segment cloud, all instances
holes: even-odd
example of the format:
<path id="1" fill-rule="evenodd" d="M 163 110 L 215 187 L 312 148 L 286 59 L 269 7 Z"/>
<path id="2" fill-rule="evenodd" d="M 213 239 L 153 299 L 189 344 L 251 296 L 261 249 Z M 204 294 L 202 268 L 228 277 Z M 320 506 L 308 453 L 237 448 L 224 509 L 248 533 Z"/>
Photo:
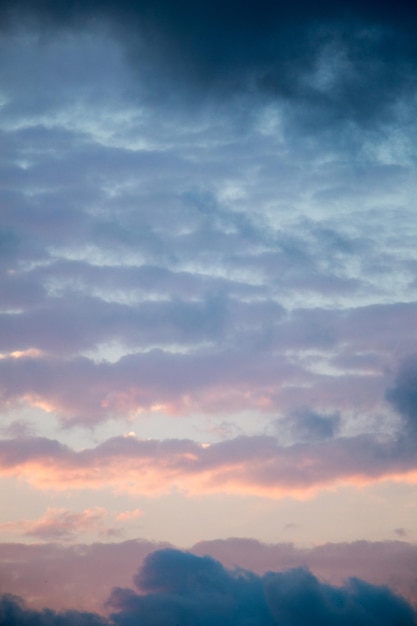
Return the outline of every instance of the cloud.
<path id="1" fill-rule="evenodd" d="M 5 146 L 2 250 L 8 262 L 0 276 L 4 307 L 0 312 L 0 406 L 5 411 L 25 407 L 40 407 L 65 425 L 93 426 L 109 419 L 125 420 L 154 411 L 171 415 L 259 415 L 296 421 L 303 410 L 318 416 L 339 414 L 342 426 L 355 414 L 368 421 L 391 418 L 383 397 L 397 363 L 407 351 L 416 309 L 411 290 L 415 237 L 405 225 L 412 222 L 415 172 L 403 144 L 381 143 L 362 134 L 360 155 L 330 139 L 305 141 L 304 130 L 290 128 L 279 106 L 258 98 L 261 68 L 278 64 L 286 78 L 295 62 L 294 79 L 305 83 L 283 99 L 308 100 L 318 85 L 306 91 L 306 74 L 322 72 L 306 66 L 324 51 L 312 43 L 322 23 L 360 30 L 352 55 L 360 55 L 361 45 L 382 46 L 391 28 L 400 32 L 403 46 L 410 23 L 406 6 L 395 12 L 375 4 L 344 6 L 341 14 L 332 6 L 303 6 L 301 13 L 280 3 L 268 4 L 261 13 L 252 2 L 244 6 L 183 3 L 173 11 L 169 3 L 110 3 L 4 3 L 1 7 L 29 30 L 3 28 L 0 77 L 8 87 L 3 98 L 1 131 Z M 161 86 L 160 72 L 167 72 L 176 83 L 175 93 L 186 91 L 185 80 L 174 78 L 187 69 L 177 56 L 178 72 L 170 73 L 171 50 L 182 45 L 196 46 L 196 54 L 187 55 L 199 65 L 214 41 L 222 60 L 211 57 L 213 84 L 220 85 L 228 66 L 242 84 L 252 72 L 252 104 L 239 106 L 252 116 L 250 123 L 239 117 L 230 95 L 225 98 L 226 106 L 217 105 L 177 106 L 167 97 L 159 97 L 169 112 L 131 90 L 148 79 Z M 150 53 L 141 57 L 146 76 L 133 80 L 113 33 L 126 40 L 133 65 L 144 22 L 160 45 L 161 63 Z M 284 50 L 293 30 L 315 48 L 297 79 L 297 57 Z M 333 81 L 344 74 L 335 69 L 319 79 Z M 324 63 L 338 62 L 343 56 L 329 52 Z M 27 83 L 27 74 L 38 77 L 36 91 Z M 298 426 L 300 441 L 309 431 Z M 115 30 L 103 28 L 111 17 Z M 364 56 L 361 73 L 369 67 Z M 40 23 L 46 28 L 38 39 Z"/>
<path id="2" fill-rule="evenodd" d="M 128 521 L 135 519 L 143 515 L 143 511 L 141 509 L 135 508 L 137 509 L 123 511 L 116 516 L 116 520 L 121 522 Z"/>
<path id="3" fill-rule="evenodd" d="M 376 587 L 358 579 L 352 579 L 342 587 L 337 588 L 319 581 L 312 573 L 305 569 L 296 569 L 283 572 L 269 572 L 261 576 L 242 570 L 228 571 L 217 561 L 207 556 L 200 557 L 173 549 L 168 549 L 151 553 L 145 560 L 134 581 L 140 592 L 120 588 L 113 590 L 108 604 L 118 611 L 111 616 L 116 624 L 127 625 L 134 623 L 163 624 L 168 619 L 185 625 L 198 623 L 205 625 L 220 623 L 229 625 L 252 624 L 276 624 L 285 623 L 294 626 L 316 623 L 367 624 L 371 623 L 388 624 L 402 623 L 411 625 L 415 623 L 412 609 L 403 599 L 394 595 L 387 587 Z"/>
<path id="4" fill-rule="evenodd" d="M 4 314 L 2 348 L 12 352 L 4 352 L 0 361 L 0 401 L 4 408 L 22 403 L 52 412 L 66 425 L 83 424 L 87 426 L 114 417 L 125 419 L 145 411 L 160 410 L 173 414 L 240 412 L 250 410 L 291 415 L 296 422 L 306 410 L 312 416 L 353 410 L 369 413 L 383 408 L 384 397 L 396 353 L 406 352 L 409 340 L 409 329 L 416 312 L 415 303 L 328 310 L 320 309 L 296 309 L 288 314 L 272 301 L 243 303 L 224 296 L 208 296 L 204 302 L 170 301 L 131 305 L 111 304 L 99 299 L 71 297 L 69 293 L 61 303 L 54 298 L 49 309 L 44 308 L 28 314 Z M 117 355 L 113 362 L 105 359 L 76 355 L 84 349 L 100 350 L 100 345 L 107 345 L 111 353 L 113 340 Z M 388 330 L 394 326 L 399 328 L 395 336 Z M 77 353 L 65 358 L 65 352 Z M 133 353 L 126 354 L 128 344 Z"/>
<path id="5" fill-rule="evenodd" d="M 417 475 L 415 448 L 405 444 L 403 439 L 379 439 L 370 435 L 362 435 L 354 437 L 283 446 L 273 437 L 264 436 L 240 437 L 208 445 L 185 439 L 145 440 L 130 436 L 112 438 L 93 448 L 76 451 L 48 438 L 33 438 L 0 441 L 0 471 L 3 476 L 18 476 L 37 488 L 57 490 L 111 488 L 116 491 L 124 491 L 137 494 L 152 495 L 170 492 L 177 489 L 187 494 L 218 493 L 250 494 L 278 498 L 290 495 L 303 498 L 323 489 L 346 485 L 363 485 L 387 480 L 415 482 Z"/>
<path id="6" fill-rule="evenodd" d="M 0 602 L 0 619 L 5 626 L 23 625 L 36 623 L 42 626 L 108 626 L 140 623 L 163 625 L 168 620 L 187 625 L 196 623 L 207 625 L 220 623 L 231 626 L 245 624 L 279 624 L 284 622 L 292 626 L 302 626 L 314 620 L 321 623 L 364 624 L 374 623 L 390 626 L 400 623 L 404 626 L 414 626 L 415 616 L 410 605 L 386 587 L 376 587 L 358 579 L 350 579 L 343 587 L 335 587 L 322 582 L 306 569 L 296 569 L 285 572 L 269 572 L 262 576 L 243 570 L 228 571 L 217 561 L 207 556 L 202 557 L 172 549 L 165 549 L 149 554 L 135 579 L 142 593 L 137 593 L 131 589 L 114 588 L 107 605 L 114 611 L 107 619 L 92 613 L 83 613 L 78 610 L 55 612 L 50 609 L 39 611 L 27 608 L 22 600 L 15 596 L 3 595 Z"/>
<path id="7" fill-rule="evenodd" d="M 319 579 L 340 585 L 351 576 L 356 577 L 377 585 L 384 585 L 388 586 L 417 606 L 417 587 L 413 572 L 417 562 L 417 546 L 401 541 L 372 542 L 363 540 L 350 543 L 326 543 L 310 548 L 302 548 L 291 543 L 265 544 L 254 539 L 240 538 L 232 538 L 198 542 L 192 549 L 193 553 L 201 556 L 208 554 L 220 561 L 228 568 L 240 567 L 262 574 L 268 571 L 285 570 L 303 567 L 310 569 Z"/>
<path id="8" fill-rule="evenodd" d="M 94 531 L 104 533 L 105 529 L 103 523 L 103 519 L 106 514 L 105 509 L 97 507 L 92 509 L 87 509 L 79 513 L 74 512 L 64 509 L 49 508 L 43 517 L 35 521 L 27 520 L 16 522 L 8 522 L 0 524 L 0 530 L 10 530 L 28 536 L 43 540 L 64 540 L 72 538 L 83 532 Z"/>
<path id="9" fill-rule="evenodd" d="M 126 46 L 129 60 L 146 82 L 155 102 L 162 92 L 172 104 L 179 91 L 197 92 L 200 103 L 201 93 L 253 92 L 298 103 L 304 117 L 325 127 L 347 119 L 368 126 L 391 115 L 400 97 L 413 91 L 414 84 L 411 78 L 416 65 L 415 32 L 415 8 L 408 3 L 402 2 L 393 7 L 388 1 L 382 4 L 374 0 L 333 3 L 328 0 L 322 0 L 313 6 L 303 0 L 292 4 L 266 1 L 241 4 L 235 1 L 195 3 L 185 0 L 173 6 L 166 0 L 156 2 L 142 1 L 66 3 L 45 2 L 40 5 L 21 0 L 4 2 L 2 12 L 3 30 L 12 24 L 41 25 L 47 33 L 90 28 L 97 22 Z"/>
<path id="10" fill-rule="evenodd" d="M 55 609 L 75 609 L 102 613 L 104 604 L 112 587 L 119 585 L 128 586 L 138 566 L 147 554 L 159 548 L 168 547 L 167 542 L 153 542 L 139 539 L 114 543 L 95 542 L 88 544 L 53 542 L 55 543 L 38 542 L 26 544 L 18 543 L 0 543 L 0 584 L 3 591 L 16 595 L 23 596 L 31 607 L 38 609 L 47 606 Z"/>
<path id="11" fill-rule="evenodd" d="M 338 431 L 340 423 L 340 416 L 336 414 L 332 415 L 321 415 L 307 409 L 300 409 L 288 420 L 276 420 L 276 429 L 278 437 L 281 438 L 286 429 L 291 431 L 289 433 L 290 440 L 295 441 L 303 441 L 310 442 L 326 440 L 335 437 Z"/>
<path id="12" fill-rule="evenodd" d="M 158 549 L 172 547 L 162 543 L 154 543 L 142 540 L 133 540 L 114 543 L 103 543 L 63 545 L 58 543 L 12 544 L 0 544 L 0 579 L 3 591 L 25 597 L 32 608 L 51 607 L 55 609 L 75 609 L 102 613 L 104 604 L 112 587 L 129 587 L 135 573 L 147 555 Z M 353 576 L 364 580 L 371 584 L 388 586 L 417 607 L 417 588 L 414 574 L 417 563 L 417 547 L 404 541 L 374 542 L 359 541 L 354 543 L 325 544 L 312 548 L 300 548 L 290 544 L 265 544 L 255 540 L 242 538 L 201 542 L 190 549 L 198 557 L 209 555 L 229 570 L 239 569 L 250 570 L 261 577 L 268 571 L 284 571 L 307 566 L 320 580 L 329 582 L 334 585 L 343 585 L 348 578 Z"/>
<path id="13" fill-rule="evenodd" d="M 42 611 L 37 611 L 26 608 L 25 604 L 21 598 L 10 595 L 3 595 L 0 600 L 0 617 L 1 623 L 5 626 L 28 626 L 35 623 L 41 626 L 105 626 L 108 622 L 100 616 L 96 614 L 86 613 L 82 613 L 76 610 L 57 613 L 49 609 L 45 609 Z"/>
<path id="14" fill-rule="evenodd" d="M 399 412 L 403 418 L 406 432 L 406 436 L 415 441 L 417 433 L 417 357 L 414 355 L 405 360 L 400 366 L 394 386 L 387 391 L 387 398 L 395 407 Z"/>

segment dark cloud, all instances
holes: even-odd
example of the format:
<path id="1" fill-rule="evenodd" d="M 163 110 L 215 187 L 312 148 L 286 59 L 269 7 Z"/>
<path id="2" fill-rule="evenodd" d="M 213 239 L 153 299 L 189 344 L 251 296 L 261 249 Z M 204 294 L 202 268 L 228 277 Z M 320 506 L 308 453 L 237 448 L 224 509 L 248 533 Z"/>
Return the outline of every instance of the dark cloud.
<path id="1" fill-rule="evenodd" d="M 393 594 L 387 587 L 376 587 L 357 579 L 352 579 L 342 587 L 337 588 L 319 581 L 312 573 L 305 569 L 296 569 L 281 573 L 269 572 L 261 576 L 242 570 L 228 571 L 218 562 L 207 556 L 201 557 L 171 549 L 150 553 L 134 580 L 141 593 L 137 593 L 130 589 L 115 589 L 109 601 L 110 606 L 118 610 L 111 615 L 115 623 L 128 626 L 134 623 L 153 625 L 163 624 L 168 620 L 187 625 L 197 624 L 205 625 L 221 623 L 225 625 L 255 624 L 260 625 L 287 624 L 291 626 L 302 626 L 313 623 L 334 624 L 364 624 L 411 625 L 415 623 L 412 609 L 404 600 Z"/>
<path id="2" fill-rule="evenodd" d="M 352 579 L 342 587 L 335 587 L 322 582 L 306 569 L 296 569 L 285 572 L 269 572 L 261 576 L 246 570 L 227 570 L 217 561 L 207 556 L 202 557 L 172 549 L 166 549 L 149 554 L 135 580 L 141 593 L 125 588 L 114 588 L 107 605 L 113 612 L 108 619 L 95 614 L 76 611 L 62 611 L 58 613 L 50 609 L 39 611 L 27 608 L 22 600 L 15 596 L 3 595 L 0 602 L 0 619 L 3 626 L 93 626 L 142 624 L 160 626 L 169 623 L 207 626 L 220 623 L 226 626 L 287 624 L 291 626 L 306 626 L 312 622 L 317 623 L 367 626 L 372 623 L 381 626 L 415 626 L 415 616 L 410 605 L 386 587 L 376 587 L 358 579 Z"/>
<path id="3" fill-rule="evenodd" d="M 90 613 L 82 613 L 75 610 L 62 612 L 57 613 L 48 608 L 41 611 L 32 610 L 26 607 L 22 599 L 18 597 L 10 595 L 3 595 L 0 600 L 0 622 L 5 626 L 104 626 L 109 623 L 99 615 Z"/>
<path id="4" fill-rule="evenodd" d="M 362 540 L 351 543 L 327 543 L 311 548 L 300 548 L 291 543 L 273 544 L 265 544 L 253 539 L 233 538 L 223 540 L 203 541 L 195 545 L 192 550 L 199 555 L 209 554 L 229 568 L 241 567 L 262 574 L 270 570 L 279 571 L 302 567 L 307 567 L 320 579 L 340 585 L 348 578 L 354 576 L 376 585 L 387 585 L 408 599 L 413 605 L 417 607 L 417 582 L 412 574 L 417 566 L 417 546 L 401 541 L 371 542 Z"/>
<path id="5" fill-rule="evenodd" d="M 394 385 L 387 393 L 387 398 L 399 412 L 403 418 L 406 438 L 410 438 L 415 442 L 417 438 L 417 356 L 412 356 L 405 360 L 401 365 Z"/>
<path id="6" fill-rule="evenodd" d="M 3 590 L 27 598 L 32 608 L 49 607 L 101 612 L 110 590 L 116 586 L 128 588 L 134 574 L 147 555 L 158 549 L 172 547 L 165 543 L 154 543 L 142 540 L 132 540 L 115 543 L 94 543 L 89 545 L 49 543 L 21 544 L 17 543 L 0 544 L 0 584 Z M 417 546 L 403 541 L 339 543 L 324 544 L 313 548 L 299 548 L 290 543 L 267 544 L 251 539 L 240 538 L 200 542 L 190 549 L 194 554 L 201 557 L 208 555 L 215 559 L 212 572 L 221 571 L 218 561 L 227 569 L 241 568 L 255 572 L 260 578 L 268 571 L 278 572 L 306 566 L 321 580 L 330 582 L 335 585 L 343 585 L 344 581 L 353 576 L 364 580 L 373 585 L 388 586 L 413 604 L 417 604 L 417 589 L 414 573 L 417 566 Z M 178 586 L 187 584 L 187 568 L 192 560 L 185 558 L 182 566 L 178 563 L 181 582 Z M 147 584 L 161 584 L 162 574 L 154 565 Z M 207 559 L 201 559 L 199 571 L 203 570 Z M 138 581 L 144 578 L 140 569 L 136 576 Z M 166 567 L 166 580 L 173 570 Z M 202 582 L 206 575 L 200 574 Z M 150 564 L 146 571 L 151 571 Z"/>
<path id="7" fill-rule="evenodd" d="M 79 2 L 58 1 L 60 2 L 3 1 L 2 18 L 4 27 L 14 23 L 30 23 L 34 18 L 49 30 L 88 27 L 104 24 L 128 47 L 129 58 L 141 71 L 155 98 L 168 97 L 172 103 L 177 93 L 191 88 L 207 94 L 214 88 L 217 93 L 246 92 L 259 93 L 297 103 L 297 112 L 311 125 L 326 127 L 347 119 L 368 127 L 392 115 L 399 99 L 415 90 L 414 74 L 417 56 L 416 35 L 416 12 L 413 3 L 401 3 L 349 0 L 336 3 L 325 0 L 312 4 L 303 0 L 291 3 L 266 0 L 241 3 L 235 0 L 196 3 L 189 0 L 172 3 L 167 0 Z"/>

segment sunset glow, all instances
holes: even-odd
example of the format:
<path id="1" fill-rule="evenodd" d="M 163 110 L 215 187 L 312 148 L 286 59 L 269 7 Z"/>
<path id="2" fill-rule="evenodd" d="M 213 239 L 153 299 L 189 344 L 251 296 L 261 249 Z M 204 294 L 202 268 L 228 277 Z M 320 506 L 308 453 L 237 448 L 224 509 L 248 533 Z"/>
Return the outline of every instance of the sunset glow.
<path id="1" fill-rule="evenodd" d="M 294 0 L 208 0 L 2 0 L 0 7 L 0 480 L 0 626 L 336 626 L 415 626 L 417 605 L 417 100 L 417 8 L 404 0 Z"/>

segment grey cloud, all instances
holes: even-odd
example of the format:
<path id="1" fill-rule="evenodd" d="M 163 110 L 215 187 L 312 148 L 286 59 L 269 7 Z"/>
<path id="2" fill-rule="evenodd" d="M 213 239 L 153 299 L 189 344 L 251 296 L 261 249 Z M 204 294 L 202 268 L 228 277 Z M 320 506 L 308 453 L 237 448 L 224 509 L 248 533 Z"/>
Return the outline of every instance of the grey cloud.
<path id="1" fill-rule="evenodd" d="M 340 425 L 340 415 L 321 415 L 305 408 L 297 411 L 284 421 L 277 420 L 275 424 L 278 438 L 280 438 L 283 430 L 289 430 L 289 435 L 292 440 L 297 441 L 310 441 L 310 442 L 327 440 L 333 438 L 338 434 Z"/>

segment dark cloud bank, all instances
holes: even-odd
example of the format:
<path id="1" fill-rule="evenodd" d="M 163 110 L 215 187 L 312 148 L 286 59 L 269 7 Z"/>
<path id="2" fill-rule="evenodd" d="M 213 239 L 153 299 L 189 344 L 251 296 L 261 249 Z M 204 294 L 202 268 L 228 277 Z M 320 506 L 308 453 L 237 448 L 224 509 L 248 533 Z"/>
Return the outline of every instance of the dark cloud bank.
<path id="1" fill-rule="evenodd" d="M 281 98 L 300 106 L 304 120 L 328 126 L 346 119 L 362 125 L 371 126 L 392 116 L 393 108 L 404 95 L 415 93 L 415 70 L 417 58 L 417 12 L 415 3 L 347 0 L 338 3 L 325 0 L 313 3 L 303 0 L 288 2 L 267 0 L 240 2 L 233 0 L 204 2 L 157 0 L 52 1 L 4 0 L 0 14 L 3 30 L 23 24 L 53 32 L 71 29 L 103 27 L 123 44 L 134 67 L 146 68 L 144 76 L 153 98 L 170 95 L 170 101 L 185 89 L 188 94 L 243 92 Z"/>
<path id="2" fill-rule="evenodd" d="M 133 578 L 137 591 L 127 588 L 114 588 L 107 603 L 110 613 L 107 619 L 95 614 L 70 611 L 57 613 L 48 609 L 36 611 L 27 608 L 19 598 L 9 595 L 3 596 L 0 606 L 0 623 L 4 626 L 108 626 L 162 626 L 169 624 L 188 626 L 207 626 L 221 624 L 225 626 L 272 626 L 276 624 L 290 626 L 331 625 L 354 626 L 412 626 L 417 623 L 411 606 L 388 588 L 371 585 L 353 577 L 340 588 L 322 582 L 306 569 L 294 569 L 283 572 L 267 572 L 261 576 L 246 570 L 228 570 L 219 562 L 208 556 L 199 556 L 169 548 L 154 552 L 147 556 L 142 567 Z"/>

